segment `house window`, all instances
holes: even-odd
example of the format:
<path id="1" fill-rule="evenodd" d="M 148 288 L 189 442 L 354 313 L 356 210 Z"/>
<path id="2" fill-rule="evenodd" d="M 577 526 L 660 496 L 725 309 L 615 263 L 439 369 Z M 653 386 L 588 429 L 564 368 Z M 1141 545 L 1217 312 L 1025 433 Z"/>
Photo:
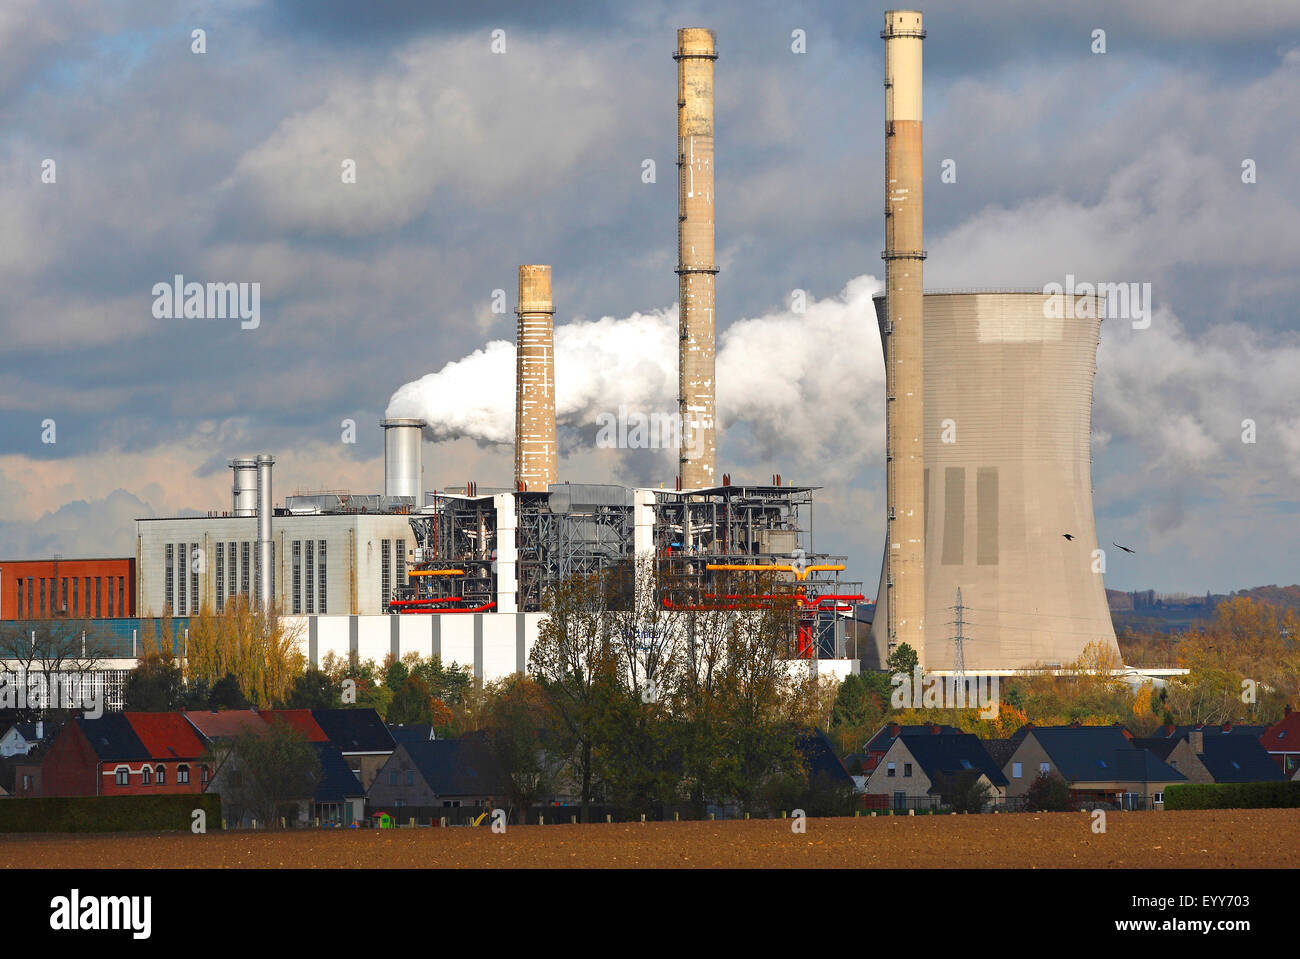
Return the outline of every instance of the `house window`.
<path id="1" fill-rule="evenodd" d="M 209 781 L 209 767 L 203 764 L 200 768 L 201 784 L 206 785 Z"/>
<path id="2" fill-rule="evenodd" d="M 1163 803 L 1163 791 L 1154 793 L 1154 803 Z"/>
<path id="3" fill-rule="evenodd" d="M 24 774 L 22 788 L 24 792 L 31 791 L 32 785 L 32 777 L 28 774 Z"/>
<path id="4" fill-rule="evenodd" d="M 165 785 L 166 781 L 166 773 L 164 765 L 158 765 L 156 769 L 157 785 Z"/>
<path id="5" fill-rule="evenodd" d="M 904 763 L 904 777 L 912 777 L 912 763 Z"/>
<path id="6" fill-rule="evenodd" d="M 406 774 L 406 785 L 410 786 L 414 785 L 414 777 L 413 770 L 408 770 Z"/>
<path id="7" fill-rule="evenodd" d="M 389 784 L 394 786 L 398 784 L 398 775 L 396 770 L 394 770 L 389 772 Z"/>
<path id="8" fill-rule="evenodd" d="M 178 766 L 177 771 L 177 784 L 188 784 L 190 780 L 189 773 L 189 767 L 183 764 Z"/>
<path id="9" fill-rule="evenodd" d="M 129 769 L 123 765 L 116 768 L 116 776 L 115 781 L 117 786 L 127 786 L 129 783 Z"/>
<path id="10" fill-rule="evenodd" d="M 142 768 L 142 784 L 146 786 L 151 785 L 151 769 L 147 765 Z"/>
<path id="11" fill-rule="evenodd" d="M 887 763 L 887 778 L 891 778 L 896 776 L 896 770 L 895 763 Z"/>
<path id="12" fill-rule="evenodd" d="M 1022 778 L 1022 763 L 1017 762 L 1012 764 L 1012 774 L 1013 778 Z"/>
<path id="13" fill-rule="evenodd" d="M 1050 762 L 1040 762 L 1039 766 L 1040 774 L 1050 774 Z"/>

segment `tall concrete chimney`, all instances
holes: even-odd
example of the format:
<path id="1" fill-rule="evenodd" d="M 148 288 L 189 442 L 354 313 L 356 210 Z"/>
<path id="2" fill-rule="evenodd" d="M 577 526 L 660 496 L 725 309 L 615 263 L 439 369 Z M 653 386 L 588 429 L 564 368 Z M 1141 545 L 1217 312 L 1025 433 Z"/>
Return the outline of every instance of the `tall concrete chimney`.
<path id="1" fill-rule="evenodd" d="M 918 11 L 886 11 L 882 33 L 885 50 L 885 252 L 886 309 L 885 340 L 887 411 L 887 524 L 886 549 L 887 653 L 905 641 L 925 665 L 925 525 L 923 317 L 923 260 L 922 67 L 923 18 Z"/>
<path id="2" fill-rule="evenodd" d="M 515 484 L 530 491 L 544 491 L 557 481 L 557 462 L 552 290 L 550 265 L 521 265 L 518 269 L 518 305 L 515 443 Z"/>
<path id="3" fill-rule="evenodd" d="M 717 272 L 714 256 L 714 62 L 717 56 L 713 31 L 701 28 L 680 28 L 675 56 L 678 66 L 679 267 L 679 412 L 681 420 L 680 478 L 682 489 L 715 487 L 715 276 Z"/>
<path id="4" fill-rule="evenodd" d="M 257 564 L 256 593 L 258 603 L 265 612 L 271 612 L 274 600 L 274 546 L 272 538 L 272 516 L 273 508 L 272 485 L 272 468 L 275 462 L 272 456 L 264 453 L 256 456 L 257 480 Z"/>

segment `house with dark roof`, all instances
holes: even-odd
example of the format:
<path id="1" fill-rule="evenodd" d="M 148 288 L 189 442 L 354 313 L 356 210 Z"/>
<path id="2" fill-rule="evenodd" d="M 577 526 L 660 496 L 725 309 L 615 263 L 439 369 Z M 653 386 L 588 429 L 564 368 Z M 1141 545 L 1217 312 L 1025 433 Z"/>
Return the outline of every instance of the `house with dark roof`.
<path id="1" fill-rule="evenodd" d="M 359 821 L 364 817 L 364 789 L 341 751 L 330 741 L 310 710 L 251 710 L 203 711 L 186 713 L 186 718 L 198 729 L 206 730 L 205 735 L 212 744 L 229 743 L 245 733 L 268 734 L 275 723 L 283 723 L 311 743 L 320 765 L 320 777 L 311 795 L 296 800 L 295 822 L 302 824 L 317 822 L 344 825 Z M 222 820 L 229 828 L 245 828 L 251 826 L 255 814 L 244 800 L 244 792 L 250 773 L 237 753 L 230 752 L 216 771 L 206 791 L 219 795 L 222 800 Z"/>
<path id="2" fill-rule="evenodd" d="M 795 746 L 797 752 L 808 769 L 810 785 L 813 781 L 819 781 L 825 785 L 854 787 L 854 781 L 844 764 L 836 755 L 833 747 L 825 733 L 820 730 L 803 731 L 796 735 Z"/>
<path id="3" fill-rule="evenodd" d="M 399 743 L 366 793 L 368 809 L 392 812 L 401 822 L 408 817 L 430 818 L 438 816 L 438 809 L 466 806 L 487 807 L 506 804 L 508 785 L 490 748 L 482 737 L 468 735 L 461 738 Z"/>
<path id="4" fill-rule="evenodd" d="M 1287 779 L 1296 778 L 1300 771 L 1300 712 L 1293 710 L 1288 704 L 1282 719 L 1267 728 L 1260 738 L 1261 744 L 1281 770 Z"/>
<path id="5" fill-rule="evenodd" d="M 339 708 L 335 709 L 313 709 L 310 714 L 329 740 L 341 753 L 367 792 L 396 747 L 395 740 L 374 708 Z"/>
<path id="6" fill-rule="evenodd" d="M 180 713 L 107 713 L 96 719 L 80 717 L 67 724 L 50 747 L 41 768 L 41 791 L 44 796 L 142 795 L 165 793 L 196 793 L 202 791 L 208 776 L 208 766 L 202 761 L 207 751 L 204 743 Z"/>
<path id="7" fill-rule="evenodd" d="M 923 735 L 897 735 L 866 780 L 865 791 L 868 797 L 875 797 L 874 805 L 901 808 L 925 799 L 937 802 L 945 779 L 971 773 L 987 788 L 990 799 L 1002 798 L 1006 795 L 1007 781 L 976 735 L 960 732 L 941 732 L 937 726 Z"/>
<path id="8" fill-rule="evenodd" d="M 865 744 L 862 751 L 863 757 L 861 762 L 863 773 L 869 775 L 876 767 L 881 758 L 886 754 L 897 738 L 924 735 L 951 734 L 962 733 L 960 729 L 951 726 L 931 723 L 919 725 L 903 725 L 891 722 L 881 727 Z"/>
<path id="9" fill-rule="evenodd" d="M 395 743 L 430 741 L 436 739 L 435 727 L 431 724 L 412 724 L 408 725 L 396 724 L 389 724 L 387 727 Z"/>
<path id="10" fill-rule="evenodd" d="M 1212 726 L 1209 733 L 1199 727 L 1179 727 L 1187 730 L 1182 736 L 1173 733 L 1132 740 L 1135 746 L 1146 749 L 1172 767 L 1185 775 L 1190 783 L 1230 782 L 1234 783 L 1280 781 L 1285 777 L 1256 737 L 1249 734 L 1229 734 L 1220 727 Z"/>
<path id="11" fill-rule="evenodd" d="M 1148 750 L 1136 747 L 1129 732 L 1121 726 L 1085 726 L 1076 725 L 1051 727 L 1026 726 L 1021 743 L 1002 770 L 1008 781 L 1008 797 L 1022 797 L 1040 774 L 1057 775 L 1067 781 L 1074 800 L 1112 803 L 1123 808 L 1138 808 L 1150 802 L 1163 803 L 1163 789 L 1168 785 L 1187 781 L 1187 777 Z"/>

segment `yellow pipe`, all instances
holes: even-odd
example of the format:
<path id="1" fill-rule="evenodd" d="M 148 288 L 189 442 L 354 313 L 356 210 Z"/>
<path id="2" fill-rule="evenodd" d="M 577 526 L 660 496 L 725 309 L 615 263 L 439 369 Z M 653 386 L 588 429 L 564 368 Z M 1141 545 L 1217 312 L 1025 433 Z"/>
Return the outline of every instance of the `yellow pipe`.
<path id="1" fill-rule="evenodd" d="M 808 573 L 816 571 L 841 571 L 846 568 L 841 564 L 819 564 L 805 566 L 801 571 L 795 569 L 791 564 L 773 564 L 769 565 L 747 564 L 706 564 L 706 570 L 753 571 L 776 571 L 793 573 L 798 581 L 805 581 Z"/>
<path id="2" fill-rule="evenodd" d="M 429 576 L 452 575 L 464 575 L 464 571 L 459 569 L 450 569 L 448 570 L 416 570 L 408 572 L 408 576 Z"/>

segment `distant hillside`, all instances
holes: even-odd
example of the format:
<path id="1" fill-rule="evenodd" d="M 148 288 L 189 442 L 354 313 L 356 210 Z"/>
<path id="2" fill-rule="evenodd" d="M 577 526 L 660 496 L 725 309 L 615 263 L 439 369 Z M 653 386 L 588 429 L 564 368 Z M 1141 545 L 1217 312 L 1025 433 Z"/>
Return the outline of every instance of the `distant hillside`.
<path id="1" fill-rule="evenodd" d="M 1300 585 L 1285 586 L 1269 585 L 1223 594 L 1194 595 L 1183 593 L 1158 594 L 1153 590 L 1131 591 L 1106 590 L 1113 623 L 1117 632 L 1128 629 L 1138 632 L 1181 632 L 1212 619 L 1217 605 L 1226 599 L 1236 596 L 1242 596 L 1281 608 L 1300 611 Z"/>

